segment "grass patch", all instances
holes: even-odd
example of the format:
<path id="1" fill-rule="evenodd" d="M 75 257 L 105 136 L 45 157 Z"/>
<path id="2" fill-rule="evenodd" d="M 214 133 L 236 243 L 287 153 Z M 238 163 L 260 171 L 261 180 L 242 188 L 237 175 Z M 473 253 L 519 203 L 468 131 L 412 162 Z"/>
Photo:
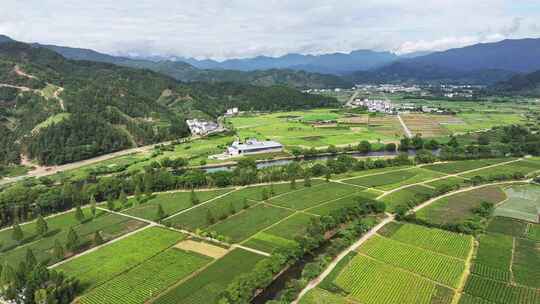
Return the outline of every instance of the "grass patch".
<path id="1" fill-rule="evenodd" d="M 495 215 L 508 217 L 533 222 L 538 222 L 538 210 L 540 210 L 540 186 L 536 185 L 520 185 L 505 188 L 504 190 L 508 198 L 505 202 L 496 208 Z"/>
<path id="2" fill-rule="evenodd" d="M 374 187 L 383 190 L 390 190 L 409 184 L 417 183 L 445 176 L 445 174 L 419 168 L 412 168 L 412 169 L 386 173 L 375 175 L 356 178 L 347 180 L 346 182 L 352 184 L 367 187 Z"/>
<path id="3" fill-rule="evenodd" d="M 436 193 L 434 189 L 420 185 L 414 185 L 409 187 L 404 188 L 391 193 L 385 196 L 381 200 L 387 205 L 387 210 L 391 212 L 394 211 L 397 206 L 401 205 L 405 205 L 411 207 L 416 206 L 426 201 L 435 195 Z"/>
<path id="4" fill-rule="evenodd" d="M 500 159 L 490 159 L 468 160 L 451 162 L 441 163 L 423 166 L 423 168 L 443 173 L 450 174 L 454 174 L 458 173 L 472 170 L 500 163 L 507 162 L 513 160 L 510 158 L 504 158 Z"/>
<path id="5" fill-rule="evenodd" d="M 496 217 L 492 220 L 491 220 L 487 228 L 487 232 L 504 234 L 517 237 L 522 237 L 526 234 L 527 228 L 527 223 L 516 220 L 509 218 L 500 217 Z"/>

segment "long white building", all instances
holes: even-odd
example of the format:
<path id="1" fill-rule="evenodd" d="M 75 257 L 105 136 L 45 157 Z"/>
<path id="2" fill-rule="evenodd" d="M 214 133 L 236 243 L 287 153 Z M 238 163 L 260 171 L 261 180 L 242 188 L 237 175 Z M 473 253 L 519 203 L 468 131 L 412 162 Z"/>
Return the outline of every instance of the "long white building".
<path id="1" fill-rule="evenodd" d="M 227 153 L 232 156 L 251 154 L 263 153 L 274 152 L 281 152 L 283 149 L 283 145 L 278 142 L 272 141 L 259 141 L 255 139 L 250 139 L 243 143 L 238 141 L 233 142 L 231 146 L 227 148 Z"/>

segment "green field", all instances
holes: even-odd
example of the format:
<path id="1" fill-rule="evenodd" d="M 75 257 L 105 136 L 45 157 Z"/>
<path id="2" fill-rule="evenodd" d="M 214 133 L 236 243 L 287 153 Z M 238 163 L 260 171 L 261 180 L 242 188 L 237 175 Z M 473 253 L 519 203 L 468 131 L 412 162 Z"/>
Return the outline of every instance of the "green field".
<path id="1" fill-rule="evenodd" d="M 315 216 L 303 213 L 297 213 L 292 216 L 284 220 L 278 224 L 267 229 L 263 232 L 270 234 L 280 237 L 288 239 L 293 240 L 298 236 L 300 236 L 304 234 L 309 223 Z"/>
<path id="2" fill-rule="evenodd" d="M 476 169 L 492 165 L 510 161 L 513 159 L 511 158 L 503 158 L 501 159 L 489 159 L 469 160 L 461 161 L 447 162 L 429 165 L 423 167 L 423 168 L 443 173 L 450 174 L 454 174 L 462 172 Z"/>
<path id="3" fill-rule="evenodd" d="M 443 230 L 439 229 L 430 228 L 418 225 L 397 223 L 393 222 L 385 226 L 386 229 L 380 233 L 383 235 L 394 240 L 398 241 L 427 250 L 454 257 L 461 259 L 466 259 L 472 247 L 472 236 L 461 235 Z"/>
<path id="4" fill-rule="evenodd" d="M 501 217 L 494 217 L 490 222 L 486 230 L 491 233 L 496 233 L 505 234 L 511 236 L 519 237 L 523 237 L 526 235 L 528 224 L 525 222 L 509 218 Z"/>
<path id="5" fill-rule="evenodd" d="M 126 271 L 141 264 L 156 255 L 169 248 L 185 237 L 180 233 L 165 229 L 155 227 L 151 227 L 116 242 L 103 247 L 98 250 L 69 261 L 61 265 L 55 269 L 65 272 L 65 273 L 78 279 L 83 290 L 89 290 L 106 282 Z"/>
<path id="6" fill-rule="evenodd" d="M 437 178 L 445 176 L 445 174 L 420 168 L 414 168 L 407 170 L 403 170 L 395 172 L 391 172 L 345 180 L 346 183 L 367 187 L 373 187 L 382 190 L 391 190 L 409 184 L 418 183 Z"/>
<path id="7" fill-rule="evenodd" d="M 538 222 L 538 210 L 540 210 L 540 186 L 536 185 L 520 185 L 505 188 L 504 190 L 508 198 L 505 202 L 496 208 L 495 215 L 509 217 L 534 222 Z"/>
<path id="8" fill-rule="evenodd" d="M 232 211 L 238 212 L 246 208 L 256 204 L 262 200 L 262 192 L 264 188 L 269 192 L 272 187 L 276 196 L 293 191 L 298 191 L 304 187 L 302 183 L 297 183 L 297 190 L 291 189 L 289 183 L 282 183 L 271 185 L 246 187 L 236 191 L 231 192 L 225 196 L 214 200 L 205 204 L 201 204 L 197 207 L 181 213 L 165 221 L 177 227 L 193 230 L 200 228 L 205 228 L 215 223 L 209 222 L 208 216 L 209 214 L 216 220 L 222 220 L 231 215 Z M 313 187 L 322 182 L 317 180 L 313 180 Z"/>
<path id="9" fill-rule="evenodd" d="M 386 204 L 388 210 L 393 211 L 397 206 L 401 205 L 405 205 L 411 207 L 416 206 L 426 201 L 435 195 L 435 189 L 430 188 L 423 185 L 414 185 L 393 192 L 379 199 Z"/>
<path id="10" fill-rule="evenodd" d="M 527 160 L 520 160 L 520 161 L 484 169 L 464 174 L 462 176 L 466 178 L 472 178 L 478 176 L 488 179 L 491 179 L 500 175 L 509 175 L 520 174 L 527 175 L 530 173 L 540 170 L 540 163 L 535 162 Z"/>
<path id="11" fill-rule="evenodd" d="M 287 146 L 321 147 L 331 145 L 356 144 L 362 140 L 376 141 L 381 140 L 394 140 L 399 139 L 400 130 L 396 130 L 395 134 L 387 132 L 379 132 L 378 128 L 372 127 L 364 123 L 357 124 L 341 123 L 337 123 L 333 125 L 317 126 L 313 124 L 316 120 L 339 120 L 346 117 L 332 109 L 318 109 L 299 112 L 281 112 L 266 114 L 247 116 L 240 116 L 229 119 L 240 137 L 241 138 L 250 138 L 269 139 L 278 141 Z"/>
<path id="12" fill-rule="evenodd" d="M 472 274 L 468 279 L 464 289 L 466 293 L 476 297 L 482 298 L 493 303 L 508 304 L 535 304 L 540 302 L 540 292 L 531 288 L 510 285 L 509 283 L 493 280 Z"/>
<path id="13" fill-rule="evenodd" d="M 360 189 L 352 185 L 347 185 L 331 182 L 329 183 L 325 183 L 296 191 L 275 197 L 269 200 L 270 203 L 275 205 L 294 209 L 298 210 L 302 210 L 319 205 L 319 204 L 340 198 L 345 196 L 353 194 Z"/>
<path id="14" fill-rule="evenodd" d="M 144 303 L 178 281 L 196 271 L 211 261 L 211 259 L 207 257 L 193 253 L 186 252 L 172 248 L 164 251 L 145 261 L 139 265 L 115 277 L 111 280 L 99 286 L 83 296 L 78 302 L 84 304 L 114 303 L 123 304 L 137 304 Z"/>
<path id="15" fill-rule="evenodd" d="M 334 211 L 347 207 L 352 207 L 357 206 L 359 202 L 366 201 L 374 200 L 380 194 L 376 192 L 372 192 L 369 190 L 364 190 L 357 192 L 353 195 L 344 197 L 339 199 L 327 202 L 311 208 L 306 209 L 306 213 L 307 212 L 323 216 L 331 214 Z"/>
<path id="16" fill-rule="evenodd" d="M 135 206 L 121 212 L 137 217 L 155 221 L 159 220 L 157 215 L 158 205 L 161 205 L 166 216 L 172 215 L 182 210 L 192 207 L 191 196 L 191 192 L 187 191 L 181 191 L 183 192 L 163 193 L 157 194 L 149 200 L 141 204 L 137 204 L 135 198 L 129 199 L 129 202 Z M 206 191 L 197 191 L 196 196 L 200 203 L 207 201 L 232 190 L 233 189 L 222 189 L 224 190 Z"/>
<path id="17" fill-rule="evenodd" d="M 270 253 L 279 248 L 291 248 L 297 246 L 297 243 L 294 241 L 263 232 L 260 232 L 255 235 L 246 241 L 243 245 L 252 248 L 265 252 Z"/>
<path id="18" fill-rule="evenodd" d="M 152 303 L 161 304 L 206 304 L 217 303 L 220 293 L 239 275 L 252 271 L 256 263 L 264 259 L 264 257 L 241 249 L 234 249 L 233 251 L 209 266 L 201 272 L 169 290 L 159 297 Z"/>
<path id="19" fill-rule="evenodd" d="M 92 218 L 89 208 L 84 208 L 83 213 L 87 220 L 81 223 L 75 218 L 75 211 L 72 211 L 45 219 L 48 226 L 48 232 L 45 236 L 41 237 L 36 234 L 36 226 L 34 221 L 20 226 L 23 231 L 24 239 L 21 245 L 12 239 L 12 229 L 10 228 L 0 231 L 0 242 L 2 245 L 0 256 L 2 260 L 16 265 L 25 259 L 27 249 L 31 249 L 38 261 L 50 264 L 58 261 L 53 258 L 53 249 L 56 239 L 65 247 L 68 232 L 71 226 L 81 239 L 80 246 L 80 250 L 88 249 L 93 246 L 93 237 L 96 231 L 99 231 L 104 240 L 108 241 L 142 227 L 147 224 L 142 222 L 126 217 L 101 211 L 96 211 L 96 217 Z M 65 250 L 65 259 L 73 254 Z"/>
<path id="20" fill-rule="evenodd" d="M 299 302 L 299 304 L 350 304 L 350 301 L 343 297 L 329 292 L 325 290 L 318 288 L 314 288 L 307 293 Z"/>
<path id="21" fill-rule="evenodd" d="M 442 284 L 456 288 L 465 268 L 465 264 L 463 260 L 454 258 L 448 256 L 425 250 L 397 241 L 383 237 L 378 236 L 374 236 L 367 241 L 360 249 L 360 253 L 368 256 L 379 261 L 397 268 L 413 272 Z"/>
<path id="22" fill-rule="evenodd" d="M 464 192 L 459 193 L 439 199 L 430 205 L 422 209 L 415 214 L 418 218 L 430 223 L 441 224 L 459 223 L 472 216 L 474 208 L 478 208 L 483 201 L 495 204 L 500 202 L 506 198 L 504 193 L 498 186 L 488 186 Z"/>
<path id="23" fill-rule="evenodd" d="M 452 291 L 420 277 L 410 272 L 398 269 L 386 264 L 362 255 L 357 255 L 338 277 L 335 282 L 340 288 L 349 293 L 351 298 L 365 304 L 401 304 L 405 303 L 426 304 L 434 303 L 431 301 L 437 297 L 437 293 L 439 289 L 445 290 L 449 296 L 444 300 L 437 302 L 443 304 L 450 304 L 453 295 Z"/>
<path id="24" fill-rule="evenodd" d="M 229 238 L 234 243 L 240 242 L 262 230 L 294 213 L 287 209 L 275 207 L 263 204 L 259 204 L 232 216 L 223 221 L 211 226 L 207 227 L 207 230 L 214 231 Z"/>
<path id="25" fill-rule="evenodd" d="M 512 266 L 512 270 L 514 275 L 514 279 L 516 283 L 538 289 L 540 289 L 540 272 L 539 268 L 540 262 L 540 243 L 523 239 L 515 239 L 515 249 Z"/>

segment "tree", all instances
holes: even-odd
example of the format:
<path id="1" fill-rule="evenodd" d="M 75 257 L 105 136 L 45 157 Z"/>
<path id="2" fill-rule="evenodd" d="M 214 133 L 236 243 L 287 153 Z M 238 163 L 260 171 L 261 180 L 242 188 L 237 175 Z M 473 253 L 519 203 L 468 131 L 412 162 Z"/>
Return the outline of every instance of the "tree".
<path id="1" fill-rule="evenodd" d="M 207 212 L 206 217 L 207 223 L 211 225 L 215 223 L 215 219 L 211 211 L 209 210 L 211 209 L 207 209 Z"/>
<path id="2" fill-rule="evenodd" d="M 56 239 L 54 244 L 53 251 L 53 257 L 58 261 L 63 259 L 65 254 L 64 253 L 64 249 L 61 244 L 59 240 Z"/>
<path id="3" fill-rule="evenodd" d="M 274 184 L 272 183 L 271 182 L 270 187 L 269 193 L 270 197 L 274 196 L 275 194 Z"/>
<path id="4" fill-rule="evenodd" d="M 107 199 L 107 209 L 112 210 L 110 211 L 114 211 L 115 210 L 115 206 L 114 201 L 112 197 L 113 196 L 109 196 Z"/>
<path id="5" fill-rule="evenodd" d="M 96 202 L 94 197 L 93 194 L 90 198 L 90 210 L 93 218 L 94 217 L 96 216 Z"/>
<path id="6" fill-rule="evenodd" d="M 413 148 L 417 150 L 422 149 L 424 145 L 424 141 L 420 133 L 418 133 L 412 138 L 412 142 L 411 143 Z"/>
<path id="7" fill-rule="evenodd" d="M 99 231 L 96 231 L 93 238 L 93 242 L 95 246 L 98 246 L 104 243 L 104 241 Z"/>
<path id="8" fill-rule="evenodd" d="M 408 137 L 404 136 L 400 141 L 400 144 L 398 148 L 401 151 L 405 151 L 409 150 L 411 145 L 411 141 Z"/>
<path id="9" fill-rule="evenodd" d="M 81 224 L 85 219 L 85 217 L 83 212 L 80 206 L 77 206 L 75 212 L 75 216 L 76 220 L 80 222 Z"/>
<path id="10" fill-rule="evenodd" d="M 18 243 L 20 244 L 23 240 L 24 238 L 24 234 L 18 223 L 16 223 L 13 225 L 12 232 L 12 239 Z"/>
<path id="11" fill-rule="evenodd" d="M 296 179 L 294 178 L 292 178 L 290 182 L 290 189 L 294 189 L 292 190 L 296 189 Z"/>
<path id="12" fill-rule="evenodd" d="M 25 258 L 26 266 L 30 268 L 30 269 L 33 268 L 37 263 L 37 259 L 36 261 L 35 255 L 34 255 L 32 250 L 28 248 L 26 252 L 26 260 Z"/>
<path id="13" fill-rule="evenodd" d="M 304 187 L 311 187 L 312 183 L 311 182 L 311 177 L 309 173 L 307 173 L 306 175 L 305 173 L 304 180 Z"/>
<path id="14" fill-rule="evenodd" d="M 142 193 L 141 188 L 138 182 L 135 187 L 134 196 L 135 194 L 135 199 L 139 204 L 142 200 Z"/>
<path id="15" fill-rule="evenodd" d="M 263 201 L 265 201 L 269 199 L 269 195 L 267 189 L 263 187 L 261 191 L 261 197 Z"/>
<path id="16" fill-rule="evenodd" d="M 191 204 L 194 206 L 199 204 L 200 202 L 200 201 L 197 196 L 195 191 L 193 190 L 195 189 L 191 189 L 190 198 Z"/>
<path id="17" fill-rule="evenodd" d="M 37 217 L 36 224 L 36 233 L 40 236 L 44 236 L 48 231 L 48 227 L 47 223 L 43 218 L 41 215 Z"/>
<path id="18" fill-rule="evenodd" d="M 166 217 L 165 213 L 161 204 L 158 204 L 157 207 L 157 220 L 160 220 Z"/>
<path id="19" fill-rule="evenodd" d="M 73 252 L 77 250 L 79 248 L 80 244 L 80 239 L 78 235 L 73 228 L 70 228 L 70 229 L 68 232 L 66 243 L 66 249 Z"/>
<path id="20" fill-rule="evenodd" d="M 365 140 L 360 142 L 357 148 L 358 152 L 363 153 L 368 153 L 372 150 L 372 146 L 371 145 L 368 141 Z"/>
<path id="21" fill-rule="evenodd" d="M 127 196 L 124 190 L 122 189 L 119 196 L 119 200 L 123 207 L 127 207 L 128 201 Z"/>
<path id="22" fill-rule="evenodd" d="M 245 209 L 249 208 L 249 206 L 247 198 L 244 198 L 243 201 L 243 209 Z"/>
<path id="23" fill-rule="evenodd" d="M 229 207 L 228 205 L 229 213 L 230 215 L 234 215 L 236 212 L 236 211 L 232 202 L 229 202 Z"/>
<path id="24" fill-rule="evenodd" d="M 330 171 L 327 171 L 325 175 L 325 178 L 326 182 L 329 182 L 331 177 L 331 175 Z"/>
<path id="25" fill-rule="evenodd" d="M 0 279 L 1 287 L 2 287 L 15 284 L 17 279 L 16 273 L 12 266 L 6 262 L 5 263 L 2 268 L 2 273 L 1 271 Z"/>
<path id="26" fill-rule="evenodd" d="M 385 145 L 385 150 L 389 152 L 395 152 L 397 148 L 395 143 L 389 143 Z"/>

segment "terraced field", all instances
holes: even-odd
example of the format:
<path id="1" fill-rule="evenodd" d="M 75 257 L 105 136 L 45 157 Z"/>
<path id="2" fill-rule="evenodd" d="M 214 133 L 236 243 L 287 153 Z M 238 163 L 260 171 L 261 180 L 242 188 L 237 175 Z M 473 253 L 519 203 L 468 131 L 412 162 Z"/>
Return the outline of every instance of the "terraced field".
<path id="1" fill-rule="evenodd" d="M 319 205 L 319 204 L 351 195 L 358 191 L 358 187 L 337 183 L 331 182 L 329 183 L 325 183 L 296 191 L 273 198 L 269 200 L 269 203 L 279 206 L 298 210 L 302 210 Z"/>

